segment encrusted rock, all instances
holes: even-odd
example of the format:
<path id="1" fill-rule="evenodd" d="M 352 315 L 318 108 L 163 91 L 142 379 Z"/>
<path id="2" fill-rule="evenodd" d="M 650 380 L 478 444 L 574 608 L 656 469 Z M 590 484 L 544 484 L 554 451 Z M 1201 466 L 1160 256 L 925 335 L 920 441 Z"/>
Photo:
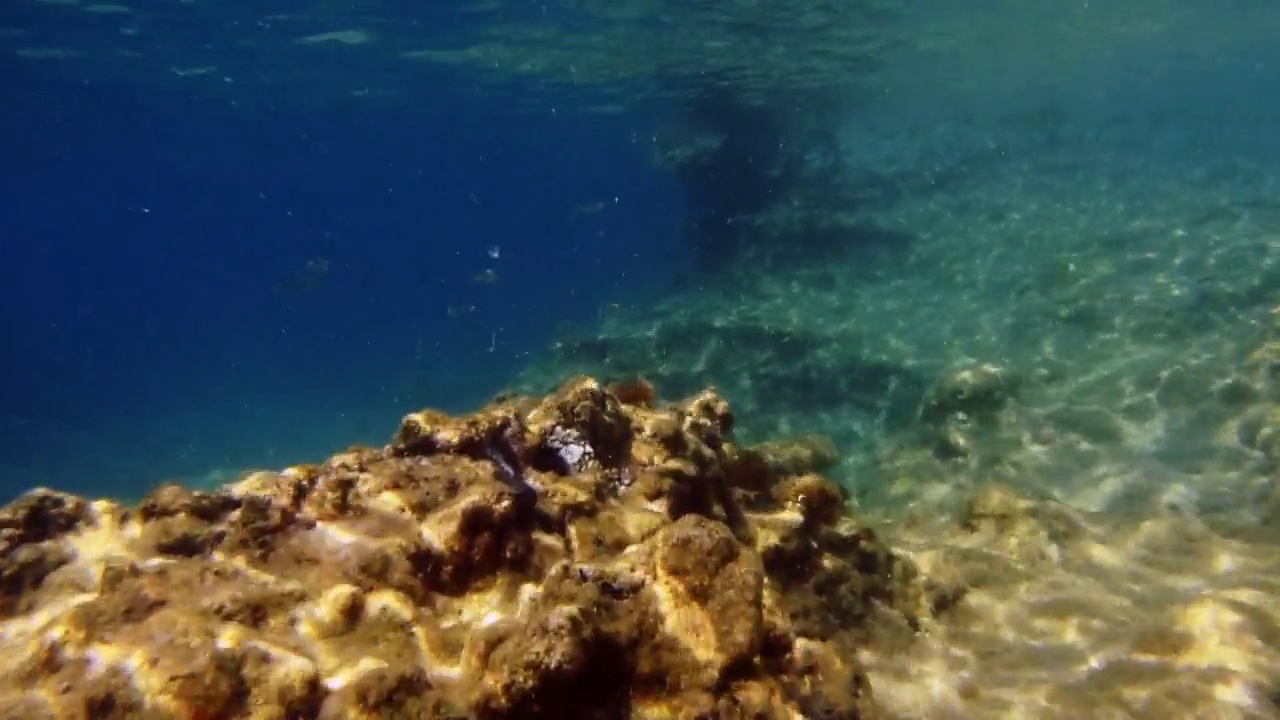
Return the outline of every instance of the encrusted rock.
<path id="1" fill-rule="evenodd" d="M 996 365 L 984 363 L 954 368 L 942 376 L 931 392 L 921 411 L 922 417 L 929 422 L 939 423 L 946 418 L 960 414 L 979 420 L 991 416 L 1003 408 L 1017 388 L 1016 378 L 1006 369 Z"/>
<path id="2" fill-rule="evenodd" d="M 725 525 L 698 515 L 688 515 L 661 530 L 654 538 L 653 586 L 668 634 L 684 645 L 706 674 L 702 684 L 710 689 L 731 671 L 741 672 L 758 656 L 762 637 L 763 611 L 763 566 L 754 550 L 740 545 Z"/>
<path id="3" fill-rule="evenodd" d="M 761 454 L 776 474 L 783 475 L 796 475 L 813 472 L 823 472 L 835 464 L 839 458 L 835 446 L 827 439 L 820 436 L 804 436 L 783 441 L 774 441 L 762 443 L 753 449 Z"/>
<path id="4" fill-rule="evenodd" d="M 825 454 L 816 449 L 780 462 L 778 448 L 742 449 L 731 440 L 732 414 L 711 389 L 683 403 L 658 408 L 651 391 L 615 394 L 591 378 L 577 378 L 546 399 L 508 397 L 464 418 L 431 411 L 409 414 L 386 448 L 353 448 L 316 464 L 253 474 L 211 493 L 166 484 L 133 508 L 36 489 L 0 511 L 0 707 L 23 718 L 180 718 L 192 720 L 415 717 L 420 718 L 865 718 L 874 714 L 873 697 L 855 653 L 887 613 L 903 626 L 917 627 L 928 618 L 927 590 L 912 565 L 843 513 L 844 492 L 812 472 Z"/>
<path id="5" fill-rule="evenodd" d="M 1000 414 L 1016 394 L 1019 386 L 1018 378 L 1007 369 L 993 364 L 981 363 L 961 366 L 951 369 L 940 378 L 925 400 L 920 410 L 920 417 L 931 438 L 935 454 L 944 458 L 964 458 L 975 454 L 980 435 L 997 427 Z"/>

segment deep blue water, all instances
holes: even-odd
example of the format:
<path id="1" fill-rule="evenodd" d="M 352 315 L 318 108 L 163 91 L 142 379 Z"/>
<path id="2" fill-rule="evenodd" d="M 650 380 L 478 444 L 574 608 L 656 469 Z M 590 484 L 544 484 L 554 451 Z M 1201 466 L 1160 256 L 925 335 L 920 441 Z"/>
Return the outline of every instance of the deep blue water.
<path id="1" fill-rule="evenodd" d="M 136 87 L 62 78 L 36 64 L 5 61 L 0 200 L 3 217 L 3 393 L 0 494 L 11 495 L 37 483 L 85 493 L 135 496 L 157 481 L 176 477 L 196 482 L 208 472 L 315 459 L 354 442 L 383 443 L 402 413 L 425 404 L 458 411 L 479 404 L 501 388 L 525 354 L 543 347 L 559 323 L 593 320 L 601 304 L 642 302 L 668 282 L 683 251 L 673 231 L 681 200 L 672 179 L 652 169 L 646 145 L 633 140 L 647 132 L 645 118 L 511 110 L 511 98 L 452 97 L 445 76 L 422 102 L 379 110 L 256 105 L 250 109 L 189 92 L 146 95 Z"/>

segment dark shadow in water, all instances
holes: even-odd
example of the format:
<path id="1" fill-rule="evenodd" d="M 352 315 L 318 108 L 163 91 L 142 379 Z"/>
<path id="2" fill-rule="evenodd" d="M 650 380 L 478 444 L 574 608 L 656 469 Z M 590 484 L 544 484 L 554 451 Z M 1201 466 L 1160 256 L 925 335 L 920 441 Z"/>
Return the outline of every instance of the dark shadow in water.
<path id="1" fill-rule="evenodd" d="M 672 165 L 685 191 L 689 214 L 686 231 L 697 258 L 695 273 L 706 278 L 746 258 L 770 270 L 788 269 L 847 257 L 850 252 L 866 252 L 875 257 L 909 248 L 913 237 L 854 216 L 897 199 L 902 191 L 867 191 L 861 178 L 853 185 L 834 128 L 840 113 L 820 97 L 780 98 L 769 104 L 747 103 L 730 88 L 718 87 L 700 91 L 682 108 L 683 136 L 677 140 L 692 149 L 679 155 Z"/>
<path id="2" fill-rule="evenodd" d="M 723 141 L 711 152 L 694 154 L 677 167 L 677 173 L 685 188 L 690 215 L 688 229 L 696 246 L 698 268 L 711 273 L 731 260 L 742 248 L 741 219 L 753 216 L 764 210 L 785 179 L 776 172 L 781 155 L 779 148 L 786 129 L 771 108 L 744 105 L 727 89 L 713 89 L 690 101 L 684 112 L 690 127 L 722 135 Z"/>

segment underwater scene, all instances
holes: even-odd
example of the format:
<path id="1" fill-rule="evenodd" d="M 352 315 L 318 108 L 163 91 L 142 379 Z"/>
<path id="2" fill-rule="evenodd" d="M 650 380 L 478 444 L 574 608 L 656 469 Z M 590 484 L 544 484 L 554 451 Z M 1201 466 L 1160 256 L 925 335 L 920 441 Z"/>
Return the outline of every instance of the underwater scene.
<path id="1" fill-rule="evenodd" d="M 1143 720 L 1280 718 L 1280 5 L 1242 0 L 1075 2 L 896 0 L 444 0 L 435 4 L 376 0 L 6 0 L 0 15 L 4 348 L 0 355 L 0 720 L 618 719 L 743 720 Z"/>

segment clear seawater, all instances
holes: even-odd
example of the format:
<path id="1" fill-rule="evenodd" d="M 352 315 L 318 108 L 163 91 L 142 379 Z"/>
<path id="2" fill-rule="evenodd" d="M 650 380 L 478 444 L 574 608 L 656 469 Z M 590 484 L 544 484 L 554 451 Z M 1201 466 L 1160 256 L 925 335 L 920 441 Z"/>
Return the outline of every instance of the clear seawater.
<path id="1" fill-rule="evenodd" d="M 0 15 L 3 348 L 0 471 L 6 498 L 38 484 L 89 494 L 136 498 L 162 480 L 209 486 L 251 469 L 317 459 L 353 443 L 383 443 L 402 413 L 427 405 L 465 412 L 508 387 L 542 392 L 572 372 L 651 377 L 670 398 L 714 382 L 740 410 L 748 438 L 823 433 L 841 450 L 841 482 L 873 496 L 878 475 L 866 465 L 911 430 L 924 393 L 957 363 L 990 362 L 1027 377 L 1064 377 L 1023 402 L 1037 433 L 1094 427 L 1049 477 L 1087 488 L 1091 463 L 1154 463 L 1176 475 L 1217 456 L 1183 437 L 1215 432 L 1228 411 L 1195 400 L 1241 369 L 1276 298 L 1280 128 L 1280 10 L 1254 2 L 1013 3 L 813 2 L 696 4 L 638 0 L 601 7 L 580 3 L 212 2 L 10 0 Z M 1208 377 L 1182 406 L 1140 405 L 1174 367 Z"/>
<path id="2" fill-rule="evenodd" d="M 856 649 L 891 718 L 1280 718 L 1280 181 L 1280 4 L 1246 0 L 681 0 L 402 2 L 395 0 L 2 0 L 0 29 L 0 502 L 36 486 L 134 501 L 163 481 L 210 488 L 249 471 L 320 460 L 353 444 L 384 444 L 404 413 L 428 406 L 465 413 L 505 390 L 543 394 L 577 372 L 612 380 L 646 377 L 672 401 L 713 384 L 731 401 L 741 441 L 825 438 L 838 460 L 824 471 L 847 489 L 859 523 L 874 524 L 929 580 L 968 591 L 956 608 L 905 641 Z"/>
<path id="3" fill-rule="evenodd" d="M 668 282 L 682 252 L 676 234 L 680 187 L 649 167 L 646 146 L 636 140 L 653 122 L 643 114 L 591 115 L 541 98 L 533 108 L 516 108 L 528 89 L 487 96 L 461 73 L 404 62 L 373 68 L 358 82 L 394 88 L 395 97 L 360 97 L 341 73 L 349 53 L 369 55 L 369 48 L 298 46 L 295 39 L 334 18 L 264 20 L 268 15 L 318 12 L 315 7 L 206 6 L 157 3 L 97 13 L 87 6 L 18 1 L 0 13 L 2 104 L 3 309 L 4 333 L 0 473 L 6 498 L 36 484 L 90 494 L 136 498 L 162 479 L 209 485 L 251 467 L 274 467 L 324 456 L 353 442 L 382 444 L 403 412 L 426 404 L 461 411 L 480 406 L 567 323 L 593 322 L 604 303 L 649 303 Z M 413 22 L 417 12 L 405 7 L 387 22 Z M 391 10 L 338 7 L 339 16 Z M 239 43 L 258 42 L 252 63 Z"/>

